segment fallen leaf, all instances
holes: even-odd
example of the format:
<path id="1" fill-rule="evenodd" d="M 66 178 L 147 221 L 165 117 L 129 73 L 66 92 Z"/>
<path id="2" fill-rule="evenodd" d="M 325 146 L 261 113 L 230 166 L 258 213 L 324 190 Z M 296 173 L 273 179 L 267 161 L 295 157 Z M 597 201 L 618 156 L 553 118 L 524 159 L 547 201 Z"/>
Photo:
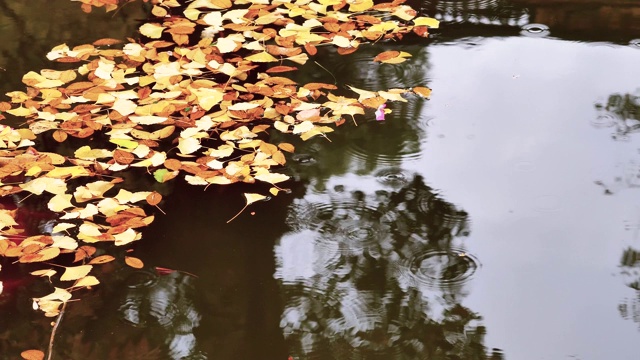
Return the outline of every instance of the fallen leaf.
<path id="1" fill-rule="evenodd" d="M 144 263 L 139 259 L 135 257 L 131 257 L 125 256 L 125 263 L 132 268 L 141 269 L 144 267 Z"/>

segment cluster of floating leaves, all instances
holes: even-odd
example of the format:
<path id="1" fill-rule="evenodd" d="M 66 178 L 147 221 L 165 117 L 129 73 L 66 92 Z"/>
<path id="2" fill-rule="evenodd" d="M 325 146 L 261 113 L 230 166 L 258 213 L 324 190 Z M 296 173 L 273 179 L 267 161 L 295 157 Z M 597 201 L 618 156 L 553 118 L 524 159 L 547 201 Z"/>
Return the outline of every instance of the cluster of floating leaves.
<path id="1" fill-rule="evenodd" d="M 155 207 L 162 199 L 158 192 L 128 192 L 116 174 L 131 168 L 145 168 L 160 184 L 180 176 L 193 185 L 219 185 L 261 182 L 270 184 L 273 196 L 283 189 L 277 185 L 289 177 L 271 170 L 286 163 L 284 152 L 294 152 L 294 146 L 286 142 L 273 144 L 266 141 L 269 130 L 295 135 L 305 140 L 334 131 L 331 125 L 341 124 L 368 109 L 384 110 L 388 101 L 403 101 L 408 93 L 428 98 L 430 90 L 425 87 L 371 91 L 349 87 L 358 96 L 346 97 L 333 92 L 339 90 L 335 84 L 317 83 L 299 84 L 281 74 L 295 71 L 323 46 L 335 46 L 339 54 L 350 54 L 366 44 L 387 39 L 398 39 L 411 31 L 426 38 L 429 27 L 438 27 L 437 20 L 420 16 L 402 0 L 374 5 L 373 0 L 236 0 L 195 0 L 183 5 L 176 0 L 151 0 L 153 18 L 138 28 L 147 41 L 102 39 L 72 48 L 63 43 L 47 54 L 49 60 L 69 64 L 69 70 L 44 70 L 23 75 L 27 90 L 9 92 L 10 101 L 0 103 L 0 120 L 3 112 L 26 118 L 27 128 L 0 127 L 0 197 L 18 193 L 48 197 L 48 208 L 59 216 L 51 235 L 41 234 L 15 241 L 20 232 L 14 210 L 0 210 L 0 255 L 24 263 L 45 262 L 67 253 L 74 254 L 76 266 L 37 270 L 32 274 L 56 279 L 59 283 L 74 282 L 71 286 L 58 287 L 50 294 L 34 300 L 34 305 L 50 317 L 59 314 L 61 306 L 72 298 L 72 291 L 97 285 L 100 281 L 90 274 L 94 266 L 115 260 L 111 255 L 96 256 L 97 243 L 110 242 L 122 247 L 143 237 L 139 229 L 155 220 L 145 209 L 144 202 Z M 90 139 L 100 135 L 109 145 L 98 149 L 87 145 L 76 148 L 72 157 L 35 150 L 37 138 L 48 136 L 61 143 L 70 138 Z M 406 52 L 386 51 L 372 60 L 393 65 L 410 58 Z M 119 0 L 80 0 L 86 13 L 94 6 L 115 10 Z M 247 205 L 265 198 L 264 194 L 246 193 Z M 126 263 L 137 268 L 144 266 L 138 258 L 126 257 Z M 83 185 L 68 189 L 70 179 Z"/>

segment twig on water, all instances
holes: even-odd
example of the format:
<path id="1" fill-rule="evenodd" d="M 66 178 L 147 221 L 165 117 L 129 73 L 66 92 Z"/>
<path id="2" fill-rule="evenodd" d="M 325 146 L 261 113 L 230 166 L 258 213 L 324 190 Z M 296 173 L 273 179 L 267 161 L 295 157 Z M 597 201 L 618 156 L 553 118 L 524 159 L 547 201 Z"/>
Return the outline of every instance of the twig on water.
<path id="1" fill-rule="evenodd" d="M 54 325 L 51 334 L 49 344 L 47 360 L 51 360 L 53 355 L 53 349 L 55 334 L 64 314 L 66 308 L 67 302 L 64 302 L 62 308 Z"/>

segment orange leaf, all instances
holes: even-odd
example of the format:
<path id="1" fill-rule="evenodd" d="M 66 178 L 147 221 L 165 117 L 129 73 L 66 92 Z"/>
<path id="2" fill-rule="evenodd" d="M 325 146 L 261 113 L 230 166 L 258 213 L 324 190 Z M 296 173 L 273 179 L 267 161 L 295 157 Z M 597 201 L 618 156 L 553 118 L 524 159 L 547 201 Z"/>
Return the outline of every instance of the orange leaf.
<path id="1" fill-rule="evenodd" d="M 424 87 L 415 87 L 411 90 L 415 93 L 425 98 L 429 98 L 431 94 L 431 89 Z"/>
<path id="2" fill-rule="evenodd" d="M 146 199 L 146 200 L 149 205 L 155 206 L 160 203 L 160 202 L 162 199 L 162 195 L 156 192 L 153 192 L 147 196 Z"/>
<path id="3" fill-rule="evenodd" d="M 379 62 L 387 60 L 398 57 L 400 54 L 400 52 L 391 50 L 392 51 L 386 51 L 379 54 L 372 60 L 375 62 Z"/>
<path id="4" fill-rule="evenodd" d="M 96 46 L 108 46 L 118 44 L 123 42 L 122 40 L 111 38 L 103 38 L 93 42 L 93 45 Z"/>
<path id="5" fill-rule="evenodd" d="M 90 261 L 89 264 L 93 265 L 96 264 L 102 264 L 110 262 L 114 260 L 115 259 L 113 256 L 107 255 L 103 255 L 95 258 Z"/>
<path id="6" fill-rule="evenodd" d="M 68 136 L 66 132 L 61 130 L 55 130 L 52 135 L 55 141 L 56 140 L 58 142 L 64 142 L 67 138 Z"/>
<path id="7" fill-rule="evenodd" d="M 317 54 L 317 49 L 314 45 L 309 43 L 305 43 L 304 47 L 308 54 L 312 56 Z"/>
<path id="8" fill-rule="evenodd" d="M 297 70 L 299 69 L 297 67 L 287 66 L 275 66 L 265 71 L 268 73 L 276 73 L 292 71 Z"/>
<path id="9" fill-rule="evenodd" d="M 127 165 L 133 162 L 135 158 L 133 154 L 129 152 L 117 149 L 113 152 L 113 157 L 115 161 L 119 164 Z"/>
<path id="10" fill-rule="evenodd" d="M 26 360 L 43 360 L 45 355 L 43 351 L 37 350 L 26 350 L 21 353 L 21 357 Z"/>
<path id="11" fill-rule="evenodd" d="M 140 269 L 144 267 L 144 263 L 139 259 L 138 258 L 125 256 L 125 263 L 131 267 L 133 268 Z"/>

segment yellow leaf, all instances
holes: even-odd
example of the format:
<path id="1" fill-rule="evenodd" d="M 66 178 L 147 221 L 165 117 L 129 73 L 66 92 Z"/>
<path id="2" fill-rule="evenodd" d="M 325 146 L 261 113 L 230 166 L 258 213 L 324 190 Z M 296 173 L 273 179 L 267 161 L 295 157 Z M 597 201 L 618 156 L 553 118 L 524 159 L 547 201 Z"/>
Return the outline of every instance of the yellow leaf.
<path id="1" fill-rule="evenodd" d="M 29 109 L 22 107 L 17 107 L 19 108 L 7 110 L 6 112 L 12 115 L 17 116 L 22 116 L 22 117 L 30 115 L 35 112 Z"/>
<path id="2" fill-rule="evenodd" d="M 160 38 L 165 27 L 159 25 L 154 23 L 146 23 L 140 27 L 139 30 L 141 34 L 150 38 L 156 39 Z"/>
<path id="3" fill-rule="evenodd" d="M 113 110 L 118 111 L 121 115 L 126 116 L 131 114 L 134 113 L 138 105 L 132 101 L 127 99 L 116 99 L 113 106 L 112 107 Z"/>
<path id="4" fill-rule="evenodd" d="M 243 102 L 245 103 L 237 103 L 232 105 L 228 107 L 229 110 L 238 111 L 244 111 L 256 108 L 257 107 L 261 105 L 254 103 L 249 103 Z"/>
<path id="5" fill-rule="evenodd" d="M 182 13 L 186 16 L 185 17 L 193 21 L 197 20 L 201 12 L 200 10 L 191 8 L 193 9 L 187 9 Z"/>
<path id="6" fill-rule="evenodd" d="M 128 244 L 128 243 L 132 242 L 141 238 L 141 235 L 133 230 L 133 229 L 130 228 L 128 229 L 122 233 L 114 235 L 115 241 L 115 245 L 119 246 Z"/>
<path id="7" fill-rule="evenodd" d="M 351 46 L 350 40 L 347 38 L 339 35 L 335 35 L 331 43 L 340 47 L 347 48 Z"/>
<path id="8" fill-rule="evenodd" d="M 77 158 L 85 160 L 95 160 L 100 158 L 113 157 L 113 152 L 105 149 L 91 149 L 91 146 L 85 145 L 75 151 L 74 155 Z"/>
<path id="9" fill-rule="evenodd" d="M 41 177 L 32 180 L 24 184 L 19 185 L 22 189 L 30 192 L 36 195 L 41 195 L 45 191 L 46 191 L 52 194 L 63 194 L 66 192 L 67 186 L 65 181 L 61 179 L 57 179 L 46 177 Z"/>
<path id="10" fill-rule="evenodd" d="M 196 96 L 198 100 L 198 104 L 205 110 L 208 111 L 215 105 L 221 102 L 225 94 L 219 89 L 198 88 L 200 89 L 189 88 Z"/>
<path id="11" fill-rule="evenodd" d="M 18 225 L 12 215 L 11 215 L 9 210 L 0 209 L 0 229 L 2 229 L 6 227 L 10 227 Z"/>
<path id="12" fill-rule="evenodd" d="M 79 279 L 74 283 L 73 287 L 88 287 L 97 285 L 100 283 L 96 277 L 92 276 L 86 276 L 84 277 Z"/>
<path id="13" fill-rule="evenodd" d="M 190 154 L 198 150 L 201 146 L 197 138 L 190 137 L 185 139 L 183 138 L 179 138 L 179 139 L 178 150 L 179 148 L 181 154 Z"/>
<path id="14" fill-rule="evenodd" d="M 236 48 L 238 44 L 234 41 L 231 39 L 227 37 L 223 38 L 219 38 L 217 41 L 216 46 L 220 52 L 221 53 L 229 53 L 233 52 Z"/>
<path id="15" fill-rule="evenodd" d="M 31 272 L 30 274 L 36 276 L 46 277 L 50 277 L 56 274 L 56 271 L 52 269 L 42 269 L 44 270 L 39 270 Z"/>
<path id="16" fill-rule="evenodd" d="M 279 60 L 266 52 L 262 52 L 247 57 L 244 59 L 254 62 L 276 62 Z"/>
<path id="17" fill-rule="evenodd" d="M 61 249 L 74 250 L 78 247 L 78 244 L 76 240 L 68 236 L 54 236 L 56 235 L 52 236 L 54 243 L 53 241 L 52 247 L 56 247 Z"/>
<path id="18" fill-rule="evenodd" d="M 308 121 L 304 121 L 301 123 L 293 126 L 293 134 L 299 134 L 304 133 L 314 128 L 314 126 L 312 122 Z"/>
<path id="19" fill-rule="evenodd" d="M 400 93 L 396 93 L 383 91 L 378 91 L 379 95 L 386 100 L 394 101 L 407 102 L 407 100 L 402 97 Z"/>
<path id="20" fill-rule="evenodd" d="M 124 189 L 120 189 L 117 195 L 114 197 L 120 204 L 133 203 L 144 200 L 152 193 L 148 191 L 142 191 L 133 193 L 128 191 Z"/>
<path id="21" fill-rule="evenodd" d="M 52 197 L 48 203 L 48 207 L 51 211 L 56 212 L 61 212 L 68 208 L 75 206 L 70 202 L 72 195 L 70 194 L 59 194 Z"/>
<path id="22" fill-rule="evenodd" d="M 80 234 L 91 237 L 97 237 L 102 235 L 102 233 L 97 225 L 93 224 L 85 223 L 81 225 L 80 224 L 79 230 Z"/>
<path id="23" fill-rule="evenodd" d="M 74 178 L 82 176 L 88 176 L 90 175 L 89 171 L 85 168 L 80 166 L 72 166 L 68 167 L 57 167 L 46 174 L 48 177 L 57 178 L 65 178 L 69 177 Z"/>
<path id="24" fill-rule="evenodd" d="M 353 1 L 349 1 L 348 3 L 350 4 L 349 8 L 349 12 L 361 12 L 369 9 L 373 7 L 375 5 L 374 4 L 373 0 L 357 0 Z"/>
<path id="25" fill-rule="evenodd" d="M 419 17 L 414 19 L 413 18 L 414 25 L 417 26 L 427 26 L 431 28 L 438 28 L 439 26 L 439 21 L 435 19 L 427 17 Z"/>
<path id="26" fill-rule="evenodd" d="M 119 146 L 129 149 L 135 149 L 139 144 L 137 141 L 125 139 L 110 139 L 109 141 Z"/>
<path id="27" fill-rule="evenodd" d="M 34 85 L 34 87 L 39 88 L 55 88 L 64 85 L 64 82 L 60 80 L 56 80 L 48 79 Z"/>
<path id="28" fill-rule="evenodd" d="M 273 184 L 274 184 L 288 180 L 290 177 L 286 175 L 278 173 L 274 173 L 266 172 L 266 173 L 258 175 L 254 175 L 255 179 Z"/>
<path id="29" fill-rule="evenodd" d="M 147 116 L 129 116 L 129 119 L 134 122 L 141 125 L 149 125 L 158 124 L 163 122 L 167 120 L 167 117 L 154 116 L 150 115 L 145 115 Z"/>
<path id="30" fill-rule="evenodd" d="M 60 279 L 62 281 L 67 281 L 76 280 L 84 277 L 90 272 L 93 267 L 92 265 L 81 265 L 79 266 L 71 267 L 67 267 Z"/>
<path id="31" fill-rule="evenodd" d="M 260 201 L 266 199 L 267 197 L 263 195 L 255 193 L 244 193 L 244 196 L 246 200 L 246 204 L 249 205 L 258 201 Z"/>

